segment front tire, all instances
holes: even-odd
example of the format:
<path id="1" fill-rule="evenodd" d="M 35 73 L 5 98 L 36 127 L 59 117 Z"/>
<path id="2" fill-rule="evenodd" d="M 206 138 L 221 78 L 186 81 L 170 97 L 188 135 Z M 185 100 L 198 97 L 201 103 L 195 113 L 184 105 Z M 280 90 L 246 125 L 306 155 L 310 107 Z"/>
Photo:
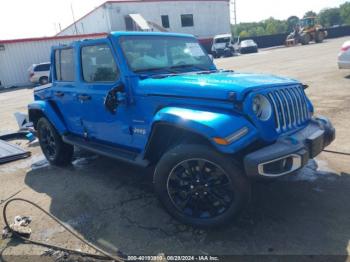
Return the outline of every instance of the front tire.
<path id="1" fill-rule="evenodd" d="M 221 154 L 208 146 L 200 145 L 187 145 L 181 144 L 165 153 L 157 165 L 154 176 L 154 187 L 159 199 L 170 214 L 181 222 L 194 226 L 205 227 L 212 227 L 224 224 L 232 220 L 247 203 L 250 197 L 250 184 L 240 168 L 235 165 L 233 159 L 227 156 Z"/>
<path id="2" fill-rule="evenodd" d="M 63 142 L 61 137 L 56 130 L 52 124 L 44 117 L 43 117 L 38 120 L 37 127 L 38 137 L 41 149 L 47 159 L 51 164 L 59 166 L 65 166 L 70 164 L 73 156 L 74 150 L 74 146 L 70 145 Z"/>
<path id="3" fill-rule="evenodd" d="M 308 45 L 310 43 L 311 39 L 310 35 L 308 34 L 303 34 L 301 37 L 301 41 L 302 45 Z"/>

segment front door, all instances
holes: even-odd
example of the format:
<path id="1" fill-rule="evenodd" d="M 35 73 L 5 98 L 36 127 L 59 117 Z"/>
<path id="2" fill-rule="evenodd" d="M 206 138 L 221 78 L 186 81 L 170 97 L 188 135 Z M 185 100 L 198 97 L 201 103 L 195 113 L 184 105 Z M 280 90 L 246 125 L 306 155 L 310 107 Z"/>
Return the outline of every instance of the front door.
<path id="1" fill-rule="evenodd" d="M 80 56 L 81 84 L 82 88 L 78 94 L 78 98 L 81 103 L 82 109 L 82 125 L 86 137 L 95 140 L 111 144 L 129 147 L 131 143 L 132 139 L 130 127 L 130 119 L 128 107 L 125 103 L 119 103 L 115 114 L 108 110 L 105 105 L 105 100 L 110 90 L 114 88 L 122 86 L 119 70 L 116 61 L 116 57 L 113 51 L 112 47 L 107 39 L 91 41 L 87 44 L 82 43 L 80 47 Z"/>

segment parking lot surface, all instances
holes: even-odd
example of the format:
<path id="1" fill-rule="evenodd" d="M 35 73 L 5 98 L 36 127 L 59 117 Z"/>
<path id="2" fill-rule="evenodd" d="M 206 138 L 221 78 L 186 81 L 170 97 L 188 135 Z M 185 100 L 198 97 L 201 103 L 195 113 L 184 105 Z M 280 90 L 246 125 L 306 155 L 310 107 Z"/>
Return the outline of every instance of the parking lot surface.
<path id="1" fill-rule="evenodd" d="M 28 146 L 27 141 L 19 140 L 13 142 L 32 150 L 32 157 L 0 166 L 0 201 L 14 195 L 31 200 L 40 205 L 88 240 L 102 248 L 114 252 L 118 250 L 126 254 L 156 255 L 160 253 L 171 254 L 219 255 L 230 254 L 263 254 L 346 255 L 350 253 L 350 156 L 323 153 L 295 175 L 282 178 L 270 183 L 256 183 L 253 187 L 253 194 L 251 203 L 238 219 L 223 228 L 208 230 L 195 229 L 181 224 L 170 217 L 160 205 L 153 193 L 151 180 L 152 170 L 139 169 L 110 159 L 83 153 L 77 155 L 71 167 L 63 168 L 49 166 L 42 155 L 38 143 Z M 345 38 L 326 40 L 323 44 L 263 50 L 255 54 L 219 59 L 215 61 L 218 67 L 243 72 L 266 73 L 297 78 L 310 86 L 306 91 L 315 106 L 315 114 L 321 114 L 330 118 L 336 128 L 337 138 L 328 149 L 350 153 L 350 71 L 339 71 L 336 62 L 337 54 Z M 15 204 L 9 211 L 9 215 L 29 215 L 33 218 L 31 238 L 85 251 L 91 251 L 43 214 L 27 205 Z M 13 116 L 13 112 L 26 112 L 26 106 L 32 99 L 32 89 L 20 89 L 0 92 L 0 131 L 15 130 L 17 125 Z M 45 249 L 38 247 L 8 243 L 8 240 L 0 240 L 0 249 L 5 248 L 2 255 L 19 254 L 42 254 Z M 0 227 L 4 222 L 0 217 Z"/>

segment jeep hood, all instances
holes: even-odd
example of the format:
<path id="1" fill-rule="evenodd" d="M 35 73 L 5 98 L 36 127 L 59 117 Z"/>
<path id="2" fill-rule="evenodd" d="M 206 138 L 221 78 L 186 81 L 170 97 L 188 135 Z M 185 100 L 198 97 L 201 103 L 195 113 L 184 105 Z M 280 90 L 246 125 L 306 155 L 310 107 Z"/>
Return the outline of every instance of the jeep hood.
<path id="1" fill-rule="evenodd" d="M 177 96 L 182 97 L 208 99 L 227 100 L 230 92 L 236 92 L 236 100 L 241 100 L 244 98 L 245 94 L 251 91 L 271 87 L 299 84 L 296 80 L 269 75 L 226 72 L 215 72 L 217 73 L 205 74 L 200 74 L 194 73 L 177 75 L 160 78 L 147 78 L 139 81 L 138 87 L 136 93 L 143 95 Z"/>

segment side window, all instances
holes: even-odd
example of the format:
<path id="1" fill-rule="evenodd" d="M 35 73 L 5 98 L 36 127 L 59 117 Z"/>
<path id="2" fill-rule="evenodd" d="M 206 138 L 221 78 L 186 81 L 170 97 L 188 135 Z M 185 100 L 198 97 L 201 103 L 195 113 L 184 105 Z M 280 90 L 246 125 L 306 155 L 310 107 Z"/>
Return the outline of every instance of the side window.
<path id="1" fill-rule="evenodd" d="M 185 14 L 181 15 L 181 23 L 182 27 L 190 27 L 194 26 L 193 18 L 193 14 Z"/>
<path id="2" fill-rule="evenodd" d="M 169 28 L 170 26 L 169 20 L 169 16 L 167 15 L 162 15 L 161 18 L 163 28 Z"/>
<path id="3" fill-rule="evenodd" d="M 45 71 L 49 71 L 50 69 L 50 64 L 39 64 L 41 65 L 37 65 L 34 70 L 36 72 Z"/>
<path id="4" fill-rule="evenodd" d="M 70 49 L 64 49 L 56 50 L 55 53 L 55 59 L 56 75 L 56 79 L 59 81 L 74 81 L 75 79 L 75 69 L 74 52 L 72 48 L 68 48 Z"/>
<path id="5" fill-rule="evenodd" d="M 43 71 L 49 71 L 50 69 L 50 64 L 44 64 L 43 67 Z"/>
<path id="6" fill-rule="evenodd" d="M 103 44 L 99 45 L 91 46 L 86 46 L 82 48 L 81 54 L 82 68 L 82 73 L 84 81 L 89 82 L 115 82 L 119 77 L 119 72 L 117 68 L 116 64 L 111 51 L 108 45 Z"/>

